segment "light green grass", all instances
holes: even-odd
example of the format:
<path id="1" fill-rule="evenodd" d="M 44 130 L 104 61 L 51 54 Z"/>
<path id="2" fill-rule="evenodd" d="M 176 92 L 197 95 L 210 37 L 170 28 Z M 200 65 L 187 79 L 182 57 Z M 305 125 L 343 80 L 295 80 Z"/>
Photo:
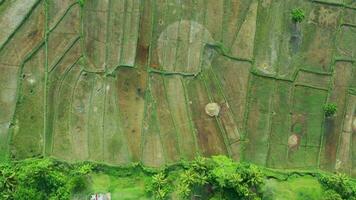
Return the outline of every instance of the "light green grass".
<path id="1" fill-rule="evenodd" d="M 143 176 L 139 175 L 123 177 L 118 177 L 112 176 L 105 174 L 101 173 L 99 174 L 95 174 L 91 175 L 91 184 L 88 192 L 93 193 L 98 193 L 103 192 L 101 193 L 111 192 L 112 199 L 129 200 L 142 200 L 149 199 L 145 192 L 145 188 L 144 184 L 148 177 Z"/>
<path id="2" fill-rule="evenodd" d="M 278 181 L 273 179 L 267 180 L 264 190 L 264 199 L 267 200 L 287 200 L 285 199 L 292 200 L 318 200 L 322 199 L 323 191 L 322 187 L 316 178 L 309 176 L 302 177 L 293 177 L 286 181 Z"/>
<path id="3" fill-rule="evenodd" d="M 131 174 L 126 175 L 121 175 L 117 176 L 108 172 L 100 172 L 96 173 L 89 174 L 89 182 L 88 187 L 85 191 L 80 194 L 76 194 L 74 197 L 75 200 L 86 200 L 93 194 L 106 193 L 110 193 L 113 200 L 144 200 L 153 199 L 145 192 L 145 184 L 150 178 L 150 176 L 145 175 L 139 172 Z"/>

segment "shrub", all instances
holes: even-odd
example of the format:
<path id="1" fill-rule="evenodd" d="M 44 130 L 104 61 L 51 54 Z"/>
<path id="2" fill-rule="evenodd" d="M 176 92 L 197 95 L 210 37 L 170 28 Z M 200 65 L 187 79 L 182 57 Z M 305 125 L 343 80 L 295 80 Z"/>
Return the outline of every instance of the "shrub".
<path id="1" fill-rule="evenodd" d="M 73 192 L 77 192 L 85 190 L 87 186 L 87 179 L 86 175 L 91 172 L 91 165 L 85 164 L 80 164 L 75 167 L 49 159 L 30 159 L 21 162 L 5 165 L 0 165 L 0 199 L 8 199 L 10 200 L 15 199 L 30 200 L 34 199 L 39 200 L 69 200 Z"/>
<path id="2" fill-rule="evenodd" d="M 219 195 L 219 198 L 227 198 L 227 197 L 235 199 L 257 199 L 260 195 L 260 186 L 263 184 L 264 176 L 258 168 L 254 166 L 246 164 L 237 163 L 225 156 L 214 156 L 208 159 L 204 158 L 198 158 L 194 161 L 181 173 L 178 186 L 178 192 L 183 199 L 189 198 L 196 191 L 203 188 L 211 188 L 211 195 Z"/>
<path id="3" fill-rule="evenodd" d="M 76 193 L 84 191 L 87 188 L 88 184 L 87 186 L 87 181 L 85 177 L 81 176 L 74 176 L 70 181 L 68 184 L 69 188 L 71 188 L 71 192 Z"/>
<path id="4" fill-rule="evenodd" d="M 80 6 L 83 7 L 85 2 L 85 0 L 77 0 Z"/>
<path id="5" fill-rule="evenodd" d="M 151 182 L 148 184 L 147 191 L 148 192 L 152 194 L 153 194 L 154 198 L 158 200 L 161 200 L 166 199 L 169 192 L 169 184 L 166 176 L 163 172 L 159 172 L 159 173 L 153 176 Z"/>
<path id="6" fill-rule="evenodd" d="M 305 17 L 304 11 L 298 8 L 296 8 L 292 10 L 291 13 L 292 20 L 297 23 L 299 23 L 303 21 Z"/>
<path id="7" fill-rule="evenodd" d="M 324 112 L 326 117 L 330 117 L 334 115 L 337 111 L 337 105 L 333 103 L 326 103 L 328 104 L 324 104 L 323 107 Z"/>
<path id="8" fill-rule="evenodd" d="M 333 190 L 327 190 L 324 194 L 323 200 L 342 200 L 342 197 L 337 193 Z"/>
<path id="9" fill-rule="evenodd" d="M 319 177 L 319 181 L 323 186 L 326 190 L 332 190 L 336 192 L 338 194 L 344 199 L 355 199 L 356 195 L 356 187 L 353 183 L 346 175 L 342 174 L 335 174 L 337 175 L 332 175 L 330 176 L 326 175 L 322 175 Z M 328 191 L 329 195 L 331 195 L 332 191 Z M 352 197 L 354 198 L 349 198 Z"/>
<path id="10" fill-rule="evenodd" d="M 0 165 L 0 199 L 11 199 L 10 197 L 12 196 L 16 188 L 17 182 L 16 175 L 11 165 Z"/>

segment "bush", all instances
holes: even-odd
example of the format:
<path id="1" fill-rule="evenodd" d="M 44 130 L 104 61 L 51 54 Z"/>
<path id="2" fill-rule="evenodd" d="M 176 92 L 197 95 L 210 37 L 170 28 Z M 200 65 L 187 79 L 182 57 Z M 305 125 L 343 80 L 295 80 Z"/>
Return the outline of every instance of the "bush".
<path id="1" fill-rule="evenodd" d="M 343 200 L 341 196 L 333 190 L 328 190 L 324 193 L 324 197 L 323 200 Z"/>
<path id="2" fill-rule="evenodd" d="M 21 187 L 17 189 L 17 190 L 14 194 L 13 199 L 29 200 L 40 199 L 45 199 L 45 195 L 36 190 L 32 188 L 27 188 Z M 9 199 L 11 199 L 10 197 Z"/>
<path id="3" fill-rule="evenodd" d="M 292 20 L 297 23 L 299 23 L 303 21 L 305 17 L 304 11 L 298 8 L 296 8 L 292 10 L 291 13 Z"/>
<path id="4" fill-rule="evenodd" d="M 185 199 L 193 195 L 195 191 L 199 191 L 199 189 L 206 188 L 211 189 L 211 195 L 218 196 L 223 199 L 227 198 L 238 199 L 258 199 L 261 195 L 259 192 L 264 179 L 264 176 L 258 168 L 254 166 L 246 164 L 236 163 L 225 156 L 214 156 L 210 159 L 204 158 L 198 158 L 194 161 L 181 173 L 178 186 L 178 193 Z"/>
<path id="5" fill-rule="evenodd" d="M 85 2 L 85 0 L 77 0 L 80 6 L 83 7 Z"/>
<path id="6" fill-rule="evenodd" d="M 74 176 L 71 180 L 70 179 L 69 188 L 71 188 L 71 192 L 74 193 L 82 192 L 83 191 L 87 188 L 88 184 L 86 178 L 82 176 Z"/>
<path id="7" fill-rule="evenodd" d="M 153 195 L 155 199 L 160 200 L 166 199 L 169 192 L 169 184 L 165 174 L 162 172 L 159 173 L 154 175 L 152 178 L 151 182 L 148 184 L 147 191 Z"/>
<path id="8" fill-rule="evenodd" d="M 16 174 L 12 168 L 12 166 L 10 165 L 0 165 L 0 199 L 11 199 L 11 197 L 13 194 L 16 188 L 17 183 Z"/>
<path id="9" fill-rule="evenodd" d="M 342 174 L 335 174 L 337 175 L 332 175 L 330 176 L 326 175 L 322 175 L 319 177 L 319 181 L 328 192 L 328 195 L 336 196 L 335 194 L 328 190 L 332 190 L 344 199 L 356 199 L 356 187 L 355 185 L 346 175 Z"/>
<path id="10" fill-rule="evenodd" d="M 15 199 L 30 200 L 34 199 L 39 200 L 69 200 L 73 192 L 84 191 L 87 185 L 86 175 L 91 172 L 91 165 L 87 164 L 80 164 L 76 166 L 72 166 L 49 159 L 31 159 L 13 164 L 0 166 L 0 199 L 8 199 L 10 200 Z"/>
<path id="11" fill-rule="evenodd" d="M 258 168 L 252 165 L 237 163 L 225 156 L 214 156 L 211 158 L 198 157 L 192 162 L 183 163 L 183 169 L 178 171 L 180 172 L 172 176 L 168 180 L 168 176 L 163 172 L 158 173 L 152 177 L 151 182 L 147 186 L 146 190 L 156 199 L 166 199 L 171 191 L 176 190 L 181 199 L 189 199 L 198 197 L 201 199 L 232 199 L 251 200 L 260 199 L 262 196 L 260 191 L 264 181 L 264 176 Z M 176 188 L 173 184 L 178 186 Z"/>
<path id="12" fill-rule="evenodd" d="M 326 103 L 328 104 L 324 104 L 323 109 L 326 117 L 330 117 L 334 115 L 337 111 L 337 105 L 333 103 Z"/>

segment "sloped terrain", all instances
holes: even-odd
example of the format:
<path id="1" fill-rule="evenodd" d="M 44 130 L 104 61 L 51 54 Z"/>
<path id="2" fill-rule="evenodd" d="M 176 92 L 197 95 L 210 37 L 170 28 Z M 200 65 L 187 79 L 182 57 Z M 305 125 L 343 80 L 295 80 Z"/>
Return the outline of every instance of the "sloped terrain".
<path id="1" fill-rule="evenodd" d="M 337 171 L 356 176 L 356 2 L 352 0 L 214 0 L 173 1 L 167 0 L 88 0 L 84 1 L 64 0 L 2 0 L 0 7 L 0 159 L 22 159 L 37 156 L 51 156 L 69 161 L 89 160 L 116 165 L 124 165 L 134 162 L 142 162 L 145 166 L 157 167 L 183 160 L 190 160 L 199 155 L 208 156 L 222 154 L 227 155 L 236 160 L 241 160 L 277 169 L 318 169 Z M 336 103 L 338 110 L 334 117 L 325 117 L 322 105 L 328 102 Z M 219 116 L 211 117 L 205 113 L 205 105 L 212 102 L 220 104 Z M 300 23 L 293 22 L 290 12 L 296 7 L 305 11 L 305 19 Z"/>

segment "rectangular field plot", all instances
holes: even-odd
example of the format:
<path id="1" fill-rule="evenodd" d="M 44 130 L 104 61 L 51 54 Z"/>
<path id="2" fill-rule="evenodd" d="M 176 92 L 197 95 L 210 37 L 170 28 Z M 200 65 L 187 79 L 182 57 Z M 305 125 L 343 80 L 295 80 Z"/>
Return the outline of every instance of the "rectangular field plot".
<path id="1" fill-rule="evenodd" d="M 350 89 L 354 91 L 353 94 L 356 94 L 356 78 L 352 78 L 349 83 L 349 85 Z M 352 77 L 356 77 L 356 65 L 354 62 L 352 73 Z"/>
<path id="2" fill-rule="evenodd" d="M 212 70 L 215 75 L 217 80 L 216 82 L 221 86 L 222 90 L 230 109 L 234 116 L 239 129 L 242 130 L 243 126 L 244 116 L 246 109 L 246 103 L 248 86 L 249 76 L 250 76 L 249 71 L 251 67 L 251 64 L 247 62 L 234 61 L 222 56 L 220 56 L 212 61 Z"/>
<path id="3" fill-rule="evenodd" d="M 0 162 L 7 160 L 8 156 L 8 139 L 9 127 L 9 123 L 0 123 Z"/>
<path id="4" fill-rule="evenodd" d="M 299 146 L 298 149 L 293 149 L 288 151 L 288 158 L 287 165 L 288 163 L 288 168 L 295 169 L 314 169 L 318 168 L 318 161 L 319 147 L 318 147 Z"/>
<path id="5" fill-rule="evenodd" d="M 343 127 L 343 132 L 341 136 L 338 152 L 338 156 L 337 157 L 338 161 L 337 170 L 348 174 L 352 173 L 353 176 L 355 172 L 356 163 L 355 160 L 356 155 L 355 152 L 355 146 L 356 120 L 356 96 L 354 95 L 349 94 L 347 97 L 347 102 Z"/>
<path id="6" fill-rule="evenodd" d="M 338 142 L 341 135 L 344 117 L 344 113 L 346 108 L 346 98 L 349 84 L 352 79 L 352 63 L 348 62 L 337 62 L 335 65 L 334 79 L 333 83 L 333 88 L 330 94 L 328 101 L 336 104 L 338 108 L 336 115 L 332 118 L 328 118 L 325 120 L 324 131 L 323 143 L 320 161 L 320 168 L 328 170 L 334 170 L 336 162 L 336 155 L 338 148 Z"/>
<path id="7" fill-rule="evenodd" d="M 205 70 L 203 74 L 204 76 L 204 81 L 207 88 L 208 94 L 212 102 L 216 102 L 220 107 L 219 117 L 217 118 L 218 122 L 221 127 L 221 133 L 225 138 L 227 144 L 229 147 L 231 143 L 234 143 L 240 140 L 240 132 L 238 129 L 237 123 L 235 122 L 235 118 L 229 105 L 227 101 L 226 102 L 226 97 L 221 86 L 218 81 L 214 72 L 213 72 L 211 68 Z M 229 153 L 237 156 L 240 152 L 240 149 L 226 147 L 230 149 Z"/>
<path id="8" fill-rule="evenodd" d="M 178 3 L 174 1 L 170 3 L 164 0 L 155 0 L 148 13 L 152 13 L 154 11 L 151 21 L 145 23 L 152 23 L 152 35 L 150 39 L 151 50 L 150 55 L 151 59 L 150 60 L 150 67 L 157 69 L 162 69 L 163 64 L 167 69 L 174 70 L 174 66 L 176 53 L 176 43 L 167 44 L 167 50 L 169 51 L 163 53 L 163 57 L 167 57 L 167 62 L 159 61 L 158 50 L 158 39 L 165 41 L 169 40 L 167 36 L 163 36 L 160 38 L 162 32 L 171 24 L 179 20 L 181 15 Z M 171 31 L 170 35 L 171 39 L 176 38 L 177 32 L 172 33 Z"/>
<path id="9" fill-rule="evenodd" d="M 324 112 L 322 107 L 326 100 L 327 92 L 323 90 L 320 90 L 303 86 L 295 86 L 294 89 L 292 119 L 292 134 L 297 138 L 297 142 L 295 146 L 289 151 L 288 157 L 289 163 L 291 167 L 296 166 L 301 167 L 303 166 L 302 161 L 303 155 L 309 159 L 315 158 L 315 160 L 310 160 L 310 162 L 305 162 L 305 167 L 312 165 L 315 167 L 318 165 L 318 157 L 319 151 L 314 150 L 314 148 L 319 149 L 321 141 L 322 135 L 322 126 L 324 119 Z M 310 149 L 312 150 L 310 152 L 306 151 Z"/>
<path id="10" fill-rule="evenodd" d="M 247 13 L 246 13 L 244 21 L 231 46 L 231 54 L 234 56 L 241 58 L 248 59 L 252 59 L 253 57 L 254 43 L 256 27 L 256 20 L 258 7 L 258 3 L 257 0 L 252 0 L 250 5 Z M 230 43 L 226 45 L 230 46 Z"/>
<path id="11" fill-rule="evenodd" d="M 352 152 L 352 162 L 351 175 L 352 177 L 356 177 L 356 131 L 356 127 L 353 131 L 352 136 L 352 142 L 351 146 Z M 354 126 L 356 126 L 355 123 L 356 115 L 356 111 L 355 109 L 354 116 Z"/>
<path id="12" fill-rule="evenodd" d="M 105 79 L 100 76 L 95 76 L 92 91 L 93 91 L 90 98 L 90 106 L 88 118 L 88 143 L 87 141 L 88 147 L 88 156 L 90 160 L 104 161 L 104 137 L 103 133 L 104 113 L 105 89 Z M 71 137 L 72 142 L 72 146 L 71 148 L 73 152 L 75 148 L 76 149 L 74 137 L 75 134 L 79 134 L 72 131 L 72 127 L 68 126 L 70 127 L 70 132 L 69 137 Z M 73 88 L 73 95 L 76 88 Z M 70 109 L 72 109 L 72 103 L 70 103 L 71 107 Z M 70 115 L 72 115 L 72 110 Z M 78 93 L 78 91 L 75 92 Z"/>
<path id="13" fill-rule="evenodd" d="M 247 142 L 246 147 L 244 154 L 244 158 L 248 161 L 261 165 L 265 165 L 267 160 L 269 143 L 269 139 L 271 120 L 271 106 L 275 85 L 275 81 L 272 79 L 265 78 L 257 76 L 253 76 L 252 81 L 250 97 L 248 100 L 249 102 L 249 110 L 247 118 L 246 137 Z"/>
<path id="14" fill-rule="evenodd" d="M 123 68 L 119 68 L 118 72 L 117 82 L 117 86 L 118 102 L 120 113 L 120 123 L 124 134 L 127 139 L 129 151 L 131 156 L 131 161 L 138 162 L 141 156 L 141 148 L 142 124 L 144 117 L 144 108 L 146 88 L 147 76 L 141 71 L 135 69 Z"/>
<path id="15" fill-rule="evenodd" d="M 196 135 L 195 130 L 193 127 L 193 122 L 191 116 L 189 105 L 186 98 L 187 93 L 184 85 L 184 81 L 182 77 L 178 76 L 173 76 L 171 77 L 163 77 L 166 93 L 168 103 L 174 123 L 174 128 L 177 133 L 177 140 L 178 140 L 181 158 L 186 159 L 192 159 L 198 154 L 199 150 L 196 143 Z"/>
<path id="16" fill-rule="evenodd" d="M 342 13 L 343 21 L 343 22 L 347 24 L 356 25 L 356 13 L 354 9 L 350 8 L 345 8 Z M 356 2 L 354 4 L 356 7 Z"/>
<path id="17" fill-rule="evenodd" d="M 224 5 L 224 12 L 223 27 L 223 31 L 222 36 L 223 34 L 222 43 L 223 43 L 225 47 L 231 47 L 236 39 L 238 32 L 241 28 L 244 23 L 249 24 L 248 22 L 246 23 L 246 18 L 247 14 L 249 11 L 250 5 L 252 4 L 252 0 L 242 0 L 244 1 L 236 0 L 228 0 Z M 236 55 L 232 53 L 233 56 L 237 56 Z M 203 1 L 205 0 L 201 0 L 199 1 Z M 250 34 L 253 35 L 255 34 Z"/>
<path id="18" fill-rule="evenodd" d="M 279 51 L 280 44 L 282 40 L 279 34 L 267 34 L 270 32 L 281 32 L 283 27 L 283 13 L 281 8 L 285 7 L 286 1 L 278 1 L 278 2 L 266 4 L 263 7 L 263 9 L 259 9 L 257 19 L 256 39 L 255 40 L 256 44 L 258 44 L 259 48 L 256 48 L 254 52 L 255 66 L 260 70 L 266 73 L 271 74 L 275 74 L 277 69 L 278 60 L 271 56 L 272 55 L 280 56 Z"/>
<path id="19" fill-rule="evenodd" d="M 356 58 L 356 28 L 351 26 L 343 26 L 339 28 L 341 29 L 339 32 L 337 38 L 337 55 L 339 58 L 346 59 L 355 60 Z"/>
<path id="20" fill-rule="evenodd" d="M 319 4 L 315 3 L 315 4 L 309 6 L 312 8 L 309 12 L 311 13 L 306 20 L 307 20 L 311 23 L 305 23 L 302 29 L 302 35 L 305 35 L 302 40 L 300 49 L 302 58 L 303 58 L 300 64 L 304 68 L 309 69 L 313 71 L 324 72 L 331 72 L 331 68 L 333 55 L 335 44 L 334 38 L 336 37 L 337 29 L 339 24 L 340 12 L 341 11 L 340 7 L 326 5 L 324 4 Z"/>
<path id="21" fill-rule="evenodd" d="M 45 153 L 49 155 L 52 153 L 53 141 L 53 135 L 55 131 L 54 129 L 56 121 L 57 113 L 59 109 L 58 106 L 60 102 L 64 96 L 64 94 L 61 94 L 61 89 L 67 87 L 66 83 L 67 83 L 66 77 L 68 76 L 68 73 L 73 73 L 72 68 L 75 67 L 79 68 L 77 64 L 80 56 L 80 43 L 77 41 L 76 45 L 71 48 L 53 68 L 49 69 L 48 78 L 48 85 L 47 102 L 52 102 L 47 105 L 47 114 L 48 130 L 49 130 L 46 134 L 46 144 Z"/>
<path id="22" fill-rule="evenodd" d="M 288 145 L 284 144 L 275 144 L 271 143 L 269 147 L 268 157 L 267 164 L 268 167 L 274 167 L 272 168 L 282 169 L 287 167 L 287 161 L 286 163 L 288 149 Z"/>
<path id="23" fill-rule="evenodd" d="M 111 77 L 106 77 L 106 85 L 103 87 L 106 91 L 105 101 L 103 130 L 104 152 L 104 159 L 107 163 L 120 165 L 121 164 L 125 164 L 129 163 L 130 159 L 130 153 L 128 148 L 127 139 L 122 129 L 122 123 L 120 113 L 120 109 L 118 103 L 118 91 L 117 78 Z"/>
<path id="24" fill-rule="evenodd" d="M 15 110 L 16 104 L 16 96 L 17 82 L 18 72 L 19 68 L 14 66 L 8 66 L 0 64 L 0 74 L 4 75 L 0 77 L 0 106 L 0 160 L 5 159 L 7 154 L 8 148 L 8 138 L 9 134 L 10 122 L 13 116 Z"/>
<path id="25" fill-rule="evenodd" d="M 165 81 L 163 77 L 156 74 L 152 74 L 150 78 L 151 94 L 152 96 L 150 101 L 154 102 L 154 104 L 156 111 L 157 125 L 159 128 L 158 133 L 159 131 L 162 144 L 163 150 L 165 154 L 166 163 L 173 163 L 179 160 L 180 157 L 179 152 L 179 145 L 178 134 L 176 129 L 176 125 L 174 122 L 170 108 L 172 106 L 177 106 L 175 105 L 170 105 L 167 98 L 166 93 Z M 179 109 L 185 109 L 184 107 Z"/>
<path id="26" fill-rule="evenodd" d="M 71 110 L 69 120 L 69 125 L 71 134 L 73 139 L 71 156 L 76 160 L 84 160 L 89 159 L 88 152 L 89 152 L 88 147 L 89 147 L 88 143 L 89 121 L 89 114 L 91 103 L 90 105 L 91 94 L 93 89 L 94 79 L 94 75 L 90 74 L 82 73 L 79 78 L 76 84 L 75 88 L 73 88 L 73 94 L 72 98 L 70 102 L 71 106 Z"/>
<path id="27" fill-rule="evenodd" d="M 147 166 L 156 167 L 162 166 L 165 162 L 165 155 L 162 138 L 160 134 L 157 114 L 156 107 L 157 106 L 153 100 L 151 94 L 146 94 L 145 115 L 145 119 L 144 117 L 142 128 L 143 126 L 142 133 L 142 156 L 141 154 L 142 163 Z"/>
<path id="28" fill-rule="evenodd" d="M 288 138 L 291 132 L 291 118 L 292 98 L 291 96 L 292 92 L 292 83 L 284 81 L 277 81 L 276 84 L 276 91 L 274 95 L 273 102 L 273 109 L 271 129 L 269 143 L 268 161 L 267 164 L 268 167 L 274 167 L 281 168 L 285 166 L 288 146 Z"/>
<path id="29" fill-rule="evenodd" d="M 188 92 L 187 94 L 193 122 L 196 129 L 197 138 L 197 142 L 200 148 L 201 152 L 203 156 L 207 156 L 223 154 L 227 155 L 226 145 L 223 138 L 221 130 L 219 128 L 217 121 L 215 117 L 211 117 L 205 113 L 205 107 L 210 101 L 203 81 L 201 77 L 194 79 L 186 79 L 185 84 Z"/>
<path id="30" fill-rule="evenodd" d="M 34 156 L 42 155 L 43 151 L 44 133 L 44 72 L 45 52 L 43 47 L 34 53 L 34 55 L 23 65 L 22 83 L 18 92 L 21 97 L 20 102 L 17 106 L 14 118 L 15 118 L 15 125 L 13 128 L 13 134 L 11 140 L 11 152 L 14 159 L 22 159 Z"/>
<path id="31" fill-rule="evenodd" d="M 74 93 L 75 86 L 77 81 L 80 76 L 80 66 L 77 64 L 68 63 L 71 67 L 65 68 L 68 66 L 66 62 L 64 63 L 56 69 L 61 70 L 63 66 L 63 68 L 66 72 L 59 79 L 57 83 L 50 88 L 54 90 L 52 96 L 53 100 L 52 102 L 53 106 L 51 115 L 53 115 L 53 126 L 51 139 L 53 140 L 51 148 L 52 155 L 57 156 L 58 158 L 71 160 L 73 139 L 70 131 L 70 127 L 69 120 L 71 116 L 71 108 L 72 96 Z M 61 75 L 58 70 L 58 74 L 52 74 L 57 76 Z"/>
<path id="32" fill-rule="evenodd" d="M 49 34 L 48 37 L 48 48 L 47 52 L 48 56 L 48 63 L 50 70 L 60 58 L 72 48 L 75 42 L 77 41 L 80 34 L 80 5 L 76 5 L 68 8 L 68 13 L 63 17 Z M 52 5 L 53 2 L 49 4 Z M 52 16 L 55 17 L 57 16 Z"/>

